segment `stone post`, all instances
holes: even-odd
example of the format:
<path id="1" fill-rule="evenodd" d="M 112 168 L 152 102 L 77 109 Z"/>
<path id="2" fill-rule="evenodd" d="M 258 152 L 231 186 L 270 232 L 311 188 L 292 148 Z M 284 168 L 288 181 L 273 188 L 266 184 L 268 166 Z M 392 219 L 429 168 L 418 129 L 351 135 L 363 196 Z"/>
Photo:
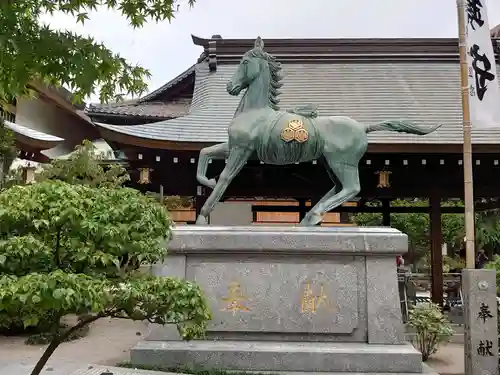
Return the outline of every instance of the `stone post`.
<path id="1" fill-rule="evenodd" d="M 465 336 L 464 340 L 465 358 L 465 375 L 498 375 L 498 343 L 497 318 L 498 310 L 496 296 L 496 270 L 486 270 L 464 269 L 462 272 L 462 287 L 464 299 Z"/>

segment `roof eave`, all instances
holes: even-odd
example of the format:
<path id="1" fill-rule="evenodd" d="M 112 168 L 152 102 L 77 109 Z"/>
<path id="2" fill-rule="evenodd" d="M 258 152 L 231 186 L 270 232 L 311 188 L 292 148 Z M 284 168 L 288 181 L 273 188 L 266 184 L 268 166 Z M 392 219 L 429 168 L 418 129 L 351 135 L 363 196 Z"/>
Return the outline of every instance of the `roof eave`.
<path id="1" fill-rule="evenodd" d="M 184 116 L 185 114 L 174 115 L 170 116 L 162 116 L 144 115 L 140 115 L 127 113 L 115 114 L 117 113 L 95 112 L 90 112 L 86 112 L 89 117 L 94 120 L 97 118 L 122 119 L 133 119 L 138 121 L 145 120 L 156 120 L 160 121 L 173 119 L 177 117 Z"/>
<path id="2" fill-rule="evenodd" d="M 65 141 L 63 140 L 65 139 L 55 136 L 31 129 L 21 125 L 4 120 L 5 127 L 13 132 L 16 140 L 17 141 L 23 144 L 25 144 L 33 148 L 42 150 L 49 149 Z"/>
<path id="3" fill-rule="evenodd" d="M 176 141 L 145 138 L 118 132 L 107 128 L 101 127 L 99 129 L 103 138 L 110 140 L 117 143 L 135 147 L 154 150 L 153 149 L 180 151 L 199 151 L 203 148 L 219 143 L 217 142 L 203 142 L 181 141 Z M 460 154 L 462 145 L 460 144 L 446 144 L 440 143 L 418 144 L 407 142 L 409 143 L 369 143 L 367 153 L 380 154 L 405 153 L 410 154 L 427 154 L 431 153 L 448 154 Z M 473 152 L 480 153 L 498 153 L 498 144 L 473 144 Z"/>
<path id="4" fill-rule="evenodd" d="M 34 138 L 31 138 L 27 136 L 17 133 L 15 133 L 15 138 L 19 143 L 27 145 L 35 149 L 42 150 L 46 150 L 54 147 L 58 145 L 64 141 L 54 141 L 42 140 Z"/>

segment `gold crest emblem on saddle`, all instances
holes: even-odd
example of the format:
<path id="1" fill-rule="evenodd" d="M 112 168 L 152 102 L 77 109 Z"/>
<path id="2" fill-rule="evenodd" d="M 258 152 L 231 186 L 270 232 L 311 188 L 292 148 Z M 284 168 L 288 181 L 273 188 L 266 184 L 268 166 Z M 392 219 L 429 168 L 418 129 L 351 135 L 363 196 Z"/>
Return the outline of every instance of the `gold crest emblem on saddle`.
<path id="1" fill-rule="evenodd" d="M 281 135 L 281 139 L 286 142 L 290 142 L 294 140 L 299 143 L 303 143 L 307 141 L 309 137 L 308 131 L 304 127 L 303 122 L 299 120 L 291 120 L 286 127 L 282 130 Z"/>

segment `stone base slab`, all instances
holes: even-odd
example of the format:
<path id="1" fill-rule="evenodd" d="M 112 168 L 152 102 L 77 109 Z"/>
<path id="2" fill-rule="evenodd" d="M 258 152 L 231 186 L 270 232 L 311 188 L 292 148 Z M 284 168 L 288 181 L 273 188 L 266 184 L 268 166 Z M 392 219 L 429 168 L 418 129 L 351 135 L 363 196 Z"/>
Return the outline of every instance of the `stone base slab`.
<path id="1" fill-rule="evenodd" d="M 381 372 L 375 373 L 365 373 L 355 372 L 357 373 L 349 372 L 321 372 L 320 375 L 415 375 L 415 373 L 386 373 L 388 372 L 380 373 Z M 246 371 L 243 373 L 250 374 L 257 374 L 280 375 L 318 375 L 318 372 L 307 372 L 285 371 L 261 372 L 251 371 Z M 422 373 L 419 375 L 440 375 L 426 364 L 422 364 Z M 234 373 L 238 373 L 241 371 L 234 371 Z M 456 375 L 464 375 L 462 374 L 453 374 Z"/>
<path id="2" fill-rule="evenodd" d="M 160 342 L 156 341 L 147 341 L 141 342 L 131 350 L 131 363 L 138 365 L 146 364 L 181 368 L 186 366 L 203 369 L 222 369 L 232 371 L 277 372 L 298 372 L 359 373 L 364 375 L 389 373 L 394 374 L 410 374 L 423 373 L 421 354 L 410 344 L 392 345 L 379 345 L 359 343 L 286 342 L 240 341 L 208 341 L 196 340 L 191 342 L 177 341 Z"/>

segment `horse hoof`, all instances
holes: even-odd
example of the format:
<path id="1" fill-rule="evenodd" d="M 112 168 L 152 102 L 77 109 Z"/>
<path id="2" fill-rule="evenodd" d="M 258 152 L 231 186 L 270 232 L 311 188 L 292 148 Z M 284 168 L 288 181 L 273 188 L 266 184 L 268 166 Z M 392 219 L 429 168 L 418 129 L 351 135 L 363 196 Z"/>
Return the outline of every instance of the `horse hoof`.
<path id="1" fill-rule="evenodd" d="M 204 216 L 200 215 L 199 215 L 196 221 L 196 225 L 205 225 L 207 224 L 207 220 Z"/>
<path id="2" fill-rule="evenodd" d="M 312 214 L 310 215 L 306 215 L 303 220 L 298 224 L 301 226 L 314 226 L 321 222 L 323 219 L 322 215 L 316 214 Z"/>

